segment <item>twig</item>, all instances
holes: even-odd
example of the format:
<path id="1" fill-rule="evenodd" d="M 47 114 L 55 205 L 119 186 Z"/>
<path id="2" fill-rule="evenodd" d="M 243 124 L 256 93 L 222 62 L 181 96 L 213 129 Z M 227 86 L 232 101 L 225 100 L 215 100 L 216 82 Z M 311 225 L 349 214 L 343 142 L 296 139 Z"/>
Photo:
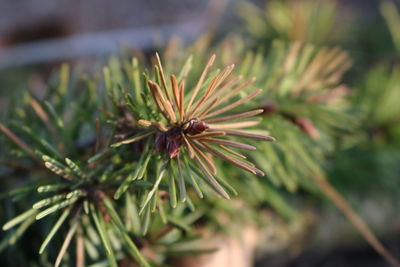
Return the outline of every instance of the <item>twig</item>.
<path id="1" fill-rule="evenodd" d="M 40 162 L 41 162 L 36 155 L 32 149 L 23 141 L 19 138 L 4 125 L 5 124 L 0 123 L 0 131 L 1 131 L 6 135 L 18 146 L 23 150 L 30 155 L 36 160 Z"/>
<path id="2" fill-rule="evenodd" d="M 77 230 L 76 241 L 76 266 L 79 267 L 84 267 L 85 265 L 85 258 L 84 241 L 83 232 L 81 226 L 79 226 Z"/>
<path id="3" fill-rule="evenodd" d="M 340 193 L 331 185 L 325 177 L 319 175 L 315 175 L 311 177 L 318 185 L 325 194 L 336 206 L 340 211 L 344 213 L 349 220 L 376 252 L 380 254 L 387 262 L 396 267 L 400 267 L 400 263 L 384 246 L 366 224 L 362 219 L 353 209 Z"/>
<path id="4" fill-rule="evenodd" d="M 96 126 L 96 138 L 95 149 L 95 153 L 98 153 L 99 149 L 100 151 L 101 139 L 100 141 L 101 137 L 101 126 L 99 118 L 96 118 L 95 122 Z"/>

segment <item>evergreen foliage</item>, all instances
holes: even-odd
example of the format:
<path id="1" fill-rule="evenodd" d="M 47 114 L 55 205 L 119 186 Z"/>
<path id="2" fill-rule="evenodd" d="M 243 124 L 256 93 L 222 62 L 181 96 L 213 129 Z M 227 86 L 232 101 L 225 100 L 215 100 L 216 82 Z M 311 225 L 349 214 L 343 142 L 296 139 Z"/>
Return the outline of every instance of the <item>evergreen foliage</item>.
<path id="1" fill-rule="evenodd" d="M 256 42 L 259 49 L 251 49 L 240 37 L 230 36 L 214 45 L 201 39 L 190 47 L 168 47 L 146 61 L 124 55 L 112 57 L 100 72 L 96 67 L 88 73 L 73 72 L 65 63 L 49 82 L 44 96 L 38 97 L 28 90 L 12 100 L 1 124 L 0 176 L 3 181 L 1 219 L 4 231 L 1 235 L 0 253 L 6 257 L 5 262 L 23 266 L 119 266 L 123 264 L 136 264 L 140 266 L 173 266 L 172 258 L 177 256 L 210 253 L 219 248 L 206 248 L 199 232 L 203 230 L 235 234 L 230 221 L 251 223 L 264 228 L 268 223 L 263 211 L 270 210 L 286 224 L 297 223 L 305 218 L 293 204 L 303 197 L 328 196 L 350 219 L 373 247 L 396 267 L 397 263 L 328 181 L 347 193 L 368 187 L 363 176 L 380 176 L 379 183 L 395 189 L 398 184 L 393 169 L 398 169 L 399 125 L 399 68 L 385 62 L 376 65 L 355 82 L 342 78 L 352 65 L 354 56 L 340 47 L 330 45 L 340 38 L 330 35 L 339 10 L 333 1 L 270 1 L 264 12 L 254 16 L 255 7 L 248 4 L 241 10 L 248 25 L 253 47 Z M 391 32 L 393 43 L 396 48 L 398 36 L 394 29 L 400 20 L 391 2 L 384 2 L 381 9 Z M 368 172 L 354 172 L 354 166 L 368 166 Z"/>

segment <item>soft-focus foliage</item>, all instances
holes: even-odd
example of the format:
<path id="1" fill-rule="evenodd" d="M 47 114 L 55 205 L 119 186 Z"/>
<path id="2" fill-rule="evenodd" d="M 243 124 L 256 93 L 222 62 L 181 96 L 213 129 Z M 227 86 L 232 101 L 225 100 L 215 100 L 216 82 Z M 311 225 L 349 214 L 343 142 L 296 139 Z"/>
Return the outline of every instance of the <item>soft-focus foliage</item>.
<path id="1" fill-rule="evenodd" d="M 302 225 L 308 215 L 302 212 L 303 199 L 320 198 L 322 194 L 312 177 L 327 177 L 345 194 L 368 194 L 379 187 L 386 197 L 397 195 L 400 136 L 399 120 L 400 116 L 400 71 L 397 58 L 378 57 L 378 48 L 369 57 L 336 45 L 354 38 L 351 28 L 338 23 L 341 13 L 337 1 L 288 0 L 267 2 L 263 11 L 248 3 L 239 4 L 240 14 L 246 23 L 250 41 L 234 33 L 219 42 L 211 43 L 208 35 L 188 47 L 181 47 L 172 42 L 160 54 L 139 60 L 125 55 L 113 56 L 100 72 L 97 64 L 89 73 L 73 72 L 64 64 L 50 80 L 44 94 L 39 97 L 27 90 L 17 97 L 10 100 L 10 108 L 1 116 L 7 118 L 0 123 L 0 177 L 3 181 L 1 219 L 5 232 L 1 233 L 0 253 L 6 257 L 6 264 L 48 266 L 64 264 L 70 266 L 116 266 L 134 264 L 145 266 L 174 266 L 173 257 L 213 252 L 214 248 L 207 247 L 199 232 L 238 234 L 233 224 L 249 224 L 262 228 L 268 228 L 273 217 L 283 225 Z M 384 1 L 380 8 L 390 32 L 394 47 L 399 51 L 398 10 L 392 2 Z M 373 66 L 360 66 L 360 62 L 374 62 Z"/>

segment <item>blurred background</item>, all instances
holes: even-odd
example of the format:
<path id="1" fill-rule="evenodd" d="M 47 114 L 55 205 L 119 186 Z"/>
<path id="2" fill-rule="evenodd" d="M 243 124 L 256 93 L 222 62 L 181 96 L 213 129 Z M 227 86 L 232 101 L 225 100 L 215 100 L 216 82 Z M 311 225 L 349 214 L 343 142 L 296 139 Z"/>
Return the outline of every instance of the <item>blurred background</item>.
<path id="1" fill-rule="evenodd" d="M 36 68 L 37 64 L 53 64 L 61 61 L 92 58 L 96 56 L 114 53 L 122 48 L 132 48 L 147 51 L 164 45 L 172 36 L 179 36 L 186 44 L 190 43 L 207 31 L 216 31 L 216 38 L 220 37 L 229 32 L 240 32 L 245 31 L 244 22 L 240 16 L 241 2 L 237 0 L 205 1 L 188 0 L 178 1 L 173 0 L 160 2 L 155 0 L 143 1 L 119 1 L 115 3 L 106 0 L 72 1 L 50 0 L 12 1 L 0 0 L 0 79 L 2 84 L 1 95 L 12 93 L 24 80 L 21 75 L 28 74 L 30 68 Z M 347 36 L 351 42 L 359 43 L 364 48 L 375 42 L 384 46 L 388 39 L 378 40 L 387 31 L 379 12 L 379 1 L 370 0 L 366 1 L 361 0 L 337 1 L 339 18 L 334 22 L 341 24 L 342 28 L 360 27 L 360 31 L 368 31 L 371 27 L 377 29 L 372 36 L 355 35 Z M 263 10 L 267 1 L 255 0 L 251 2 Z M 356 21 L 356 25 L 351 24 L 349 20 Z"/>
<path id="2" fill-rule="evenodd" d="M 294 1 L 281 1 L 255 0 L 251 1 L 225 0 L 218 1 L 178 0 L 159 1 L 155 0 L 114 1 L 100 0 L 20 0 L 16 1 L 0 0 L 0 109 L 5 109 L 11 98 L 27 88 L 40 95 L 51 72 L 66 61 L 83 69 L 88 68 L 100 58 L 104 58 L 121 50 L 140 51 L 145 54 L 165 47 L 172 38 L 179 37 L 180 42 L 189 45 L 205 34 L 211 34 L 214 44 L 228 35 L 239 34 L 252 46 L 267 49 L 276 38 L 288 41 L 301 41 L 318 45 L 334 46 L 339 45 L 349 52 L 354 64 L 344 79 L 349 85 L 368 97 L 369 87 L 384 87 L 382 94 L 395 99 L 400 89 L 400 72 L 397 66 L 400 62 L 400 17 L 398 13 L 399 1 L 355 0 L 341 0 L 309 1 L 309 6 L 291 9 Z M 400 143 L 400 97 L 390 106 L 384 101 L 376 101 L 376 110 L 384 111 L 385 115 L 372 117 L 365 124 L 365 130 L 369 137 L 364 145 L 339 152 L 332 157 L 332 163 L 328 168 L 332 182 L 344 195 L 392 251 L 400 253 L 400 218 L 399 214 L 400 168 L 400 153 L 398 148 Z M 303 250 L 288 257 L 286 249 L 270 252 L 262 250 L 258 253 L 256 266 L 285 266 L 289 267 L 312 266 L 388 266 L 381 257 L 374 252 L 340 213 L 330 203 L 322 203 L 323 208 L 316 211 L 316 222 L 309 239 L 302 242 Z M 312 13 L 315 17 L 302 18 Z"/>
<path id="3" fill-rule="evenodd" d="M 86 59 L 117 52 L 122 48 L 130 48 L 146 51 L 152 50 L 164 45 L 174 36 L 178 36 L 187 44 L 191 43 L 201 35 L 211 30 L 215 32 L 216 39 L 229 32 L 245 32 L 244 22 L 240 15 L 243 1 L 233 0 L 211 1 L 203 1 L 189 0 L 177 1 L 173 0 L 160 2 L 155 0 L 141 1 L 119 1 L 115 3 L 104 0 L 74 1 L 48 0 L 12 1 L 0 0 L 0 79 L 2 83 L 2 94 L 14 91 L 16 87 L 12 82 L 21 82 L 27 80 L 12 78 L 24 73 L 23 69 L 29 73 L 29 68 L 38 66 L 34 64 L 52 64 L 66 60 Z M 354 31 L 377 29 L 372 36 L 354 35 L 346 36 L 348 42 L 358 43 L 364 49 L 375 42 L 380 46 L 384 46 L 390 36 L 383 40 L 377 40 L 388 31 L 380 15 L 379 8 L 380 1 L 368 0 L 337 1 L 339 18 L 334 22 L 341 25 L 337 29 L 359 28 Z M 260 0 L 249 1 L 262 10 L 268 1 Z M 279 36 L 268 36 L 272 39 Z"/>

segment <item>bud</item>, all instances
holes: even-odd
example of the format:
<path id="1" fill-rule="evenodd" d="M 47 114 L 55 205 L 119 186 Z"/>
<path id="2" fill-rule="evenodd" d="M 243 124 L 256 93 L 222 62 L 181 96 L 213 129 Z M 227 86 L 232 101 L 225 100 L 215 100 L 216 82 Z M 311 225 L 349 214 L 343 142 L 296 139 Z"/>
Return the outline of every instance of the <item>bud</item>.
<path id="1" fill-rule="evenodd" d="M 194 135 L 199 134 L 203 132 L 209 128 L 207 125 L 207 124 L 200 120 L 195 118 L 196 119 L 192 119 L 184 123 L 184 124 L 182 127 L 185 132 L 191 135 Z"/>
<path id="2" fill-rule="evenodd" d="M 291 119 L 294 124 L 295 124 L 310 137 L 315 140 L 319 139 L 320 135 L 318 130 L 315 127 L 311 120 L 305 118 L 301 118 L 295 117 Z"/>
<path id="3" fill-rule="evenodd" d="M 181 133 L 177 132 L 172 132 L 167 135 L 166 142 L 166 149 L 170 158 L 174 158 L 179 152 L 180 148 L 181 147 L 183 142 Z"/>

